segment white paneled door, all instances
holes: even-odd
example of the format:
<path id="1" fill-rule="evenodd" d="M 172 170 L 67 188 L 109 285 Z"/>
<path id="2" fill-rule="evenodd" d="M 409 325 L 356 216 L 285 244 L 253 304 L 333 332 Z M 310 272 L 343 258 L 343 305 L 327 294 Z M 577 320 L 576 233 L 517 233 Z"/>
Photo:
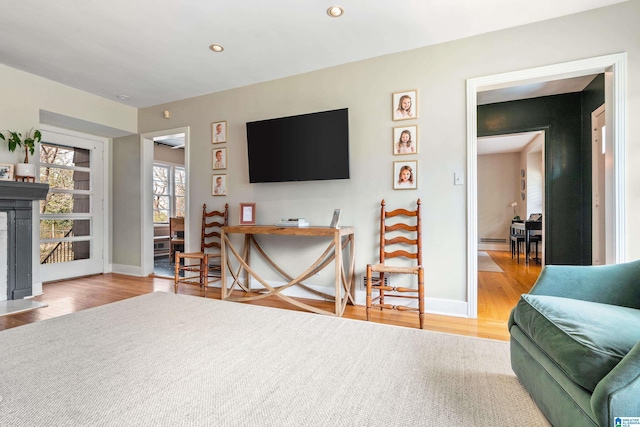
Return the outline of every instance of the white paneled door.
<path id="1" fill-rule="evenodd" d="M 39 160 L 39 175 L 41 183 L 47 183 L 51 186 L 46 200 L 40 201 L 39 240 L 41 272 L 41 277 L 43 282 L 100 273 L 104 271 L 103 239 L 104 203 L 103 197 L 104 187 L 104 162 L 103 158 L 104 140 L 98 137 L 67 132 L 61 131 L 43 131 Z"/>

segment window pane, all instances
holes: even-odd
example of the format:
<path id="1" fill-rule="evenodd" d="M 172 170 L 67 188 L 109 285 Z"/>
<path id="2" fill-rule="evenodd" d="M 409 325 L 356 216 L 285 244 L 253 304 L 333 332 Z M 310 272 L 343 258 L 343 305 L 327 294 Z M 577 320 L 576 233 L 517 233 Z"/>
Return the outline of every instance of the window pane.
<path id="1" fill-rule="evenodd" d="M 169 195 L 169 168 L 160 166 L 154 166 L 153 171 L 153 193 L 157 195 L 161 194 L 164 195 Z"/>
<path id="2" fill-rule="evenodd" d="M 154 203 L 153 208 L 156 210 L 169 210 L 170 208 L 170 200 L 169 196 L 155 196 L 154 199 Z"/>
<path id="3" fill-rule="evenodd" d="M 88 172 L 65 169 L 45 167 L 40 167 L 40 179 L 42 183 L 48 183 L 51 189 L 63 189 L 72 190 L 77 189 L 86 190 L 90 190 L 89 184 L 90 182 L 90 173 Z"/>
<path id="4" fill-rule="evenodd" d="M 55 239 L 67 237 L 71 237 L 90 236 L 90 225 L 91 223 L 89 219 L 83 220 L 57 219 L 59 220 L 40 220 L 40 239 Z"/>
<path id="5" fill-rule="evenodd" d="M 185 198 L 183 197 L 176 197 L 175 201 L 176 203 L 176 209 L 175 216 L 182 217 L 186 216 L 185 215 Z"/>
<path id="6" fill-rule="evenodd" d="M 169 221 L 169 211 L 167 210 L 160 211 L 158 210 L 154 210 L 154 218 L 153 222 L 156 223 L 168 223 Z"/>
<path id="7" fill-rule="evenodd" d="M 80 241 L 78 242 L 63 242 L 41 243 L 40 246 L 40 263 L 45 264 L 65 262 L 77 260 L 90 259 L 90 241 Z"/>
<path id="8" fill-rule="evenodd" d="M 185 186 L 185 173 L 184 169 L 180 168 L 176 168 L 175 171 L 175 196 L 178 197 L 184 197 L 186 193 Z"/>
<path id="9" fill-rule="evenodd" d="M 43 163 L 69 166 L 90 167 L 90 151 L 86 149 L 68 147 L 58 146 L 46 143 L 41 143 L 40 156 L 40 162 Z"/>
<path id="10" fill-rule="evenodd" d="M 91 196 L 86 194 L 78 194 L 56 193 L 50 191 L 47 195 L 46 200 L 40 201 L 40 213 L 43 214 L 71 213 L 90 213 L 91 201 Z"/>

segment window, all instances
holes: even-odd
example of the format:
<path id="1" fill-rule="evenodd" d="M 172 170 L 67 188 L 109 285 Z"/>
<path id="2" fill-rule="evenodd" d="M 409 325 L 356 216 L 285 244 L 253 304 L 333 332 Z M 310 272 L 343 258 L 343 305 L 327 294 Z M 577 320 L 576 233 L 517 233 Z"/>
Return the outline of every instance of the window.
<path id="1" fill-rule="evenodd" d="M 185 179 L 185 171 L 184 167 L 175 166 L 160 164 L 154 164 L 153 171 L 153 218 L 154 223 L 168 223 L 171 216 L 184 216 L 185 210 L 185 198 L 186 194 Z"/>
<path id="2" fill-rule="evenodd" d="M 185 215 L 186 186 L 185 185 L 185 169 L 182 167 L 174 167 L 174 186 L 175 190 L 174 199 L 174 216 L 184 217 Z"/>

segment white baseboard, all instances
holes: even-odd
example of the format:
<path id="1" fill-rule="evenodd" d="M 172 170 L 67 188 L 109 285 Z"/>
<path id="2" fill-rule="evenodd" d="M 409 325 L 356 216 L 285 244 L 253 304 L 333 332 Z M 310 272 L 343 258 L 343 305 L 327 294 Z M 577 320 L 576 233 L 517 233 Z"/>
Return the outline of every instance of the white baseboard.
<path id="1" fill-rule="evenodd" d="M 510 251 L 510 244 L 508 243 L 479 243 L 478 246 L 478 250 L 483 251 L 489 250 L 494 251 Z"/>
<path id="2" fill-rule="evenodd" d="M 425 313 L 466 318 L 468 317 L 468 306 L 467 302 L 429 298 L 425 298 Z M 324 298 L 298 287 L 291 287 L 281 292 L 285 295 L 292 297 L 323 300 Z M 366 291 L 361 289 L 356 289 L 354 297 L 355 305 L 366 305 Z M 328 287 L 306 285 L 310 288 L 330 295 L 334 295 L 334 287 Z M 262 289 L 263 287 L 258 281 L 252 281 L 252 289 Z M 276 282 L 268 281 L 269 284 L 275 287 L 284 285 L 284 282 Z M 210 283 L 210 287 L 220 287 L 220 281 Z M 407 304 L 406 300 L 397 299 L 399 303 Z M 390 297 L 388 302 L 393 303 Z M 415 301 L 416 306 L 417 308 L 417 301 Z"/>
<path id="3" fill-rule="evenodd" d="M 112 272 L 114 273 L 128 275 L 132 276 L 143 277 L 142 268 L 138 266 L 134 266 L 117 264 L 112 264 Z"/>
<path id="4" fill-rule="evenodd" d="M 43 284 L 42 282 L 32 283 L 32 295 L 27 297 L 25 297 L 25 299 L 30 298 L 32 298 L 43 294 Z"/>

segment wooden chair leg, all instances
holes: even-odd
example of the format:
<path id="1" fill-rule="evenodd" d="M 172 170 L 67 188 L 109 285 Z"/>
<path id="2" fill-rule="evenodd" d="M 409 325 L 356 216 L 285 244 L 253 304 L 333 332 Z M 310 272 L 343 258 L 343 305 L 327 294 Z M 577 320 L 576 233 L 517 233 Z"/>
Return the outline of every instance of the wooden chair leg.
<path id="1" fill-rule="evenodd" d="M 419 319 L 420 329 L 424 329 L 424 319 L 425 315 L 424 308 L 424 272 L 421 267 L 418 272 L 418 295 L 419 299 L 418 303 L 419 307 Z"/>
<path id="2" fill-rule="evenodd" d="M 371 288 L 372 280 L 372 270 L 371 265 L 367 265 L 366 270 L 366 320 L 369 321 L 370 319 L 370 311 L 372 303 L 372 286 Z"/>
<path id="3" fill-rule="evenodd" d="M 380 280 L 379 284 L 381 288 L 379 290 L 379 302 L 381 306 L 384 305 L 385 290 L 381 287 L 385 286 L 385 282 L 384 279 L 385 275 L 382 271 L 379 274 L 379 280 Z M 384 308 L 380 307 L 380 311 L 384 310 L 382 309 Z"/>
<path id="4" fill-rule="evenodd" d="M 206 299 L 208 284 L 208 269 L 209 263 L 207 254 L 204 254 L 204 258 L 203 261 L 204 265 L 202 269 L 200 270 L 204 272 L 203 275 L 203 283 L 202 281 L 203 291 L 204 296 Z"/>
<path id="5" fill-rule="evenodd" d="M 175 268 L 174 279 L 174 293 L 178 294 L 178 289 L 179 269 L 180 253 L 176 251 L 175 256 L 175 263 L 174 270 Z"/>

